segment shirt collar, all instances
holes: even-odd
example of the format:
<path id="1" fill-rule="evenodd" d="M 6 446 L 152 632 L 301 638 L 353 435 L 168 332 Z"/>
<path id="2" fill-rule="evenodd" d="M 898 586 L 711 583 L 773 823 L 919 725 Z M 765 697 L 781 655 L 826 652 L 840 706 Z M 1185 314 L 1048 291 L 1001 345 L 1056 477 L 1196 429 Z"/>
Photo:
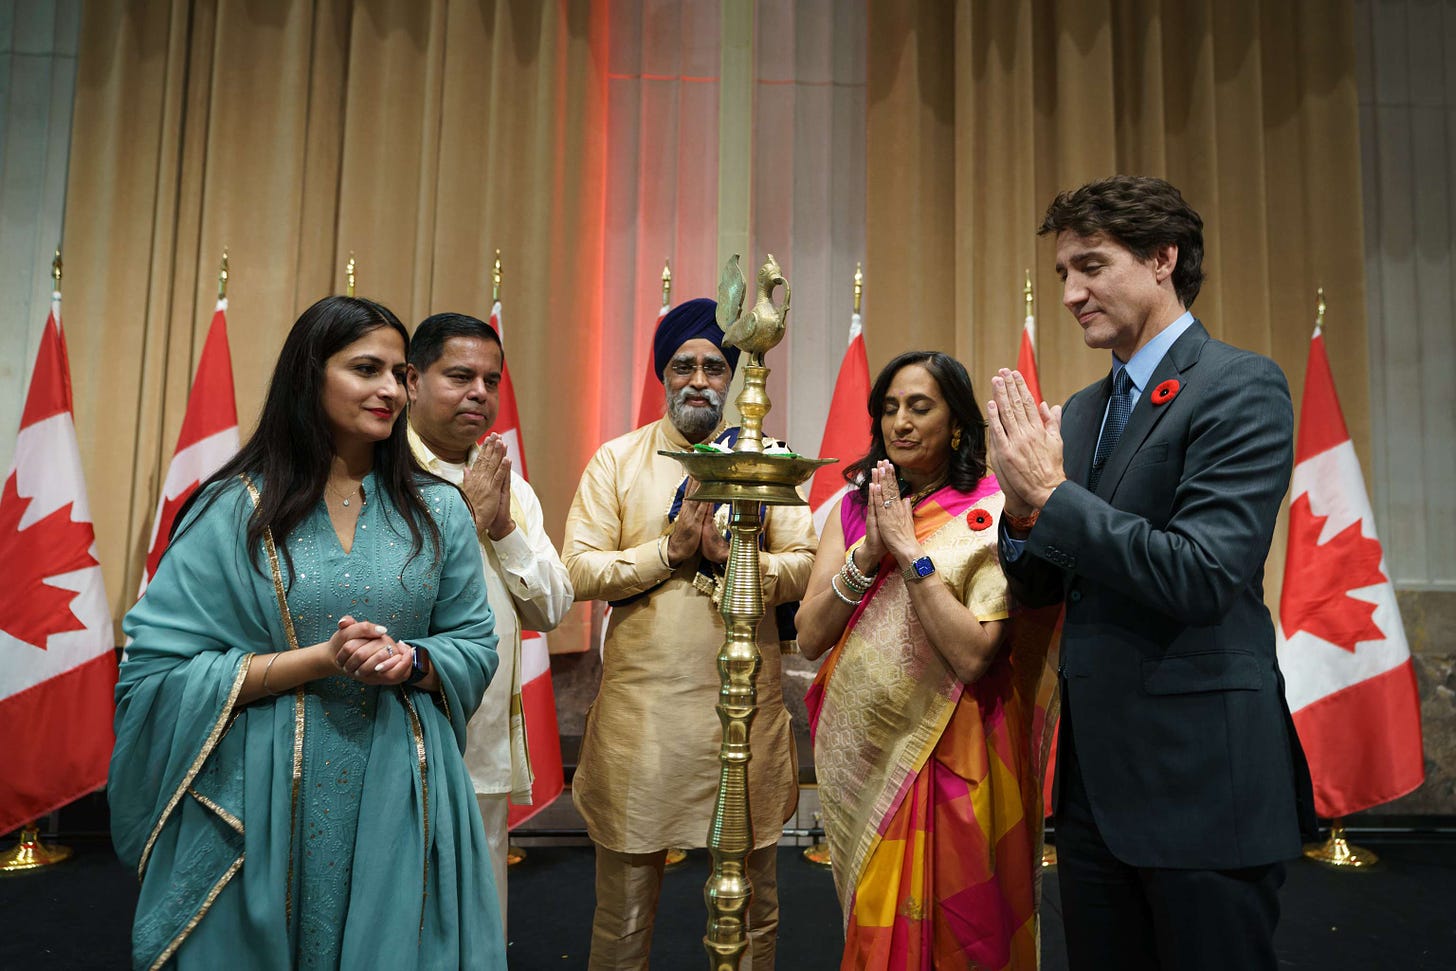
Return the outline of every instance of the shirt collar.
<path id="1" fill-rule="evenodd" d="M 1177 340 L 1194 322 L 1191 312 L 1186 311 L 1134 354 L 1130 360 L 1124 364 L 1113 355 L 1113 375 L 1125 367 L 1136 389 L 1141 392 L 1168 351 Z"/>

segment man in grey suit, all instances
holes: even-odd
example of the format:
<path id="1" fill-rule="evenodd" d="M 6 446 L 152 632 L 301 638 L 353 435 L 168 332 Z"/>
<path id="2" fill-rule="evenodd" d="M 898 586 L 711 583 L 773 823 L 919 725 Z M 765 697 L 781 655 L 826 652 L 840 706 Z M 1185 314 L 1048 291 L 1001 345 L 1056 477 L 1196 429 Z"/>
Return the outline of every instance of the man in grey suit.
<path id="1" fill-rule="evenodd" d="M 1271 618 L 1262 598 L 1263 566 L 1292 466 L 1292 409 L 1286 378 L 1274 361 L 1214 340 L 1188 310 L 1202 285 L 1202 220 L 1174 187 L 1161 179 L 1116 176 L 1059 195 L 1048 209 L 1039 234 L 1055 234 L 1064 303 L 1081 326 L 1087 346 L 1112 351 L 1112 372 L 1054 409 L 1033 400 L 1018 372 L 1000 371 L 988 411 L 991 460 L 1007 497 L 999 550 L 1015 595 L 1025 603 L 1066 605 L 1059 675 L 1062 696 L 1055 817 L 1062 908 L 1071 968 L 1275 968 L 1273 941 L 1284 860 L 1295 856 L 1314 823 L 1307 767 L 1285 701 Z"/>

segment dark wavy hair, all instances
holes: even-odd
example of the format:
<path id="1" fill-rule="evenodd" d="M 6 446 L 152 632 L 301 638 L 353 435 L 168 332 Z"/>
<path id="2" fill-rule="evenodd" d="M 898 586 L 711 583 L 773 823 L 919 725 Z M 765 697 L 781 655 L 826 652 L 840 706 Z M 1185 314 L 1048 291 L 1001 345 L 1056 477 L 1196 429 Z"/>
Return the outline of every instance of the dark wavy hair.
<path id="1" fill-rule="evenodd" d="M 379 327 L 390 327 L 400 335 L 408 355 L 409 334 L 391 310 L 365 298 L 329 296 L 309 307 L 294 324 L 278 357 L 258 424 L 249 440 L 234 457 L 195 491 L 175 519 L 171 538 L 175 540 L 191 506 L 209 486 L 246 474 L 253 478 L 261 494 L 247 525 L 246 544 L 259 571 L 262 536 L 268 527 L 293 576 L 292 563 L 286 539 L 322 499 L 335 448 L 321 399 L 326 362 L 331 356 Z M 420 484 L 435 478 L 418 465 L 407 442 L 406 420 L 402 415 L 395 422 L 388 438 L 375 443 L 373 468 L 378 486 L 408 527 L 413 542 L 411 559 L 421 551 L 427 534 L 435 557 L 440 549 L 440 533 L 420 493 Z M 211 503 L 222 490 L 212 490 Z"/>
<path id="2" fill-rule="evenodd" d="M 986 424 L 978 405 L 970 378 L 964 366 L 949 355 L 934 351 L 910 351 L 897 356 L 882 369 L 872 387 L 867 406 L 870 418 L 871 446 L 867 454 L 845 468 L 843 474 L 847 483 L 856 487 L 860 502 L 867 502 L 871 471 L 878 462 L 888 458 L 881 422 L 885 398 L 896 374 L 906 366 L 921 365 L 934 378 L 957 426 L 963 431 L 960 446 L 951 452 L 948 470 L 949 484 L 963 492 L 970 492 L 986 474 Z"/>
<path id="3" fill-rule="evenodd" d="M 1191 307 L 1205 279 L 1203 268 L 1203 220 L 1172 184 L 1156 177 L 1117 175 L 1060 193 L 1048 207 L 1037 235 L 1057 234 L 1068 230 L 1082 237 L 1102 233 L 1125 245 L 1139 260 L 1146 260 L 1162 245 L 1177 245 L 1178 256 L 1171 280 L 1185 310 Z"/>

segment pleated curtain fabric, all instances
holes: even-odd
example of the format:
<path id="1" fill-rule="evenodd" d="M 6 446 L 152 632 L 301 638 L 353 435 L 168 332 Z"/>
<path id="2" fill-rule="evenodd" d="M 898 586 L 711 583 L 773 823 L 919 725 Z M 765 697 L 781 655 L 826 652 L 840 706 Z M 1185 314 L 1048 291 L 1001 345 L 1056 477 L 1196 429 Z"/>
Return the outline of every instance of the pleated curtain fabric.
<path id="1" fill-rule="evenodd" d="M 868 0 L 866 265 L 883 284 L 865 291 L 865 318 L 895 323 L 868 333 L 871 373 L 900 350 L 925 347 L 953 351 L 967 366 L 983 401 L 995 370 L 1016 360 L 1024 269 L 1031 268 L 1039 305 L 1039 378 L 1048 402 L 1057 403 L 1108 372 L 1109 355 L 1085 348 L 1079 327 L 1061 307 L 1053 240 L 1034 235 L 1047 205 L 1058 192 L 1116 172 L 1162 176 L 1178 186 L 1204 219 L 1206 284 L 1191 309 L 1219 339 L 1272 356 L 1285 370 L 1298 401 L 1317 286 L 1339 312 L 1341 341 L 1331 343 L 1332 363 L 1361 458 L 1370 453 L 1358 107 L 1352 4 L 1346 0 L 1045 0 L 905 4 L 895 0 Z M 1270 603 L 1277 603 L 1285 543 L 1282 523 L 1265 577 Z"/>

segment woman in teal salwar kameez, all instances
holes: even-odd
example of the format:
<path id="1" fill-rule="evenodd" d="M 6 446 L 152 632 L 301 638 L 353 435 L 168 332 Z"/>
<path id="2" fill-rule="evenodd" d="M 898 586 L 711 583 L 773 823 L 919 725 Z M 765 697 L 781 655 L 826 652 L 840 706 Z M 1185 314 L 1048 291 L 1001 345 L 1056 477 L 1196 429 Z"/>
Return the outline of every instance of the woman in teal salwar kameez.
<path id="1" fill-rule="evenodd" d="M 156 576 L 123 623 L 130 642 L 117 689 L 116 743 L 108 790 L 118 855 L 138 868 L 141 889 L 133 931 L 133 962 L 137 968 L 505 968 L 504 941 L 482 826 L 462 754 L 467 723 L 496 667 L 495 640 L 471 515 L 457 489 L 423 473 L 410 455 L 401 420 L 407 333 L 390 311 L 369 301 L 331 296 L 305 311 L 285 342 L 256 433 L 234 460 L 204 485 L 184 510 Z"/>

